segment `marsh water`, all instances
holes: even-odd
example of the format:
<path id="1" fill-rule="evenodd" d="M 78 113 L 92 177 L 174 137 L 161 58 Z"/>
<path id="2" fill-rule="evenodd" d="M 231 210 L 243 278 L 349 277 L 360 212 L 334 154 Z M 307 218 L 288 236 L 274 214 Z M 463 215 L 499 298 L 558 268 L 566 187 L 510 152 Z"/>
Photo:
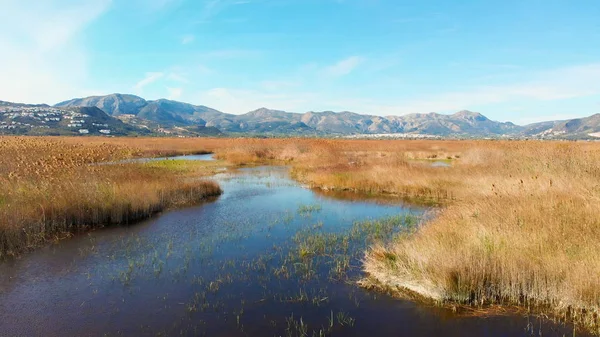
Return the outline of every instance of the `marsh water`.
<path id="1" fill-rule="evenodd" d="M 219 174 L 215 178 L 225 191 L 222 196 L 198 206 L 164 213 L 151 219 L 131 226 L 106 228 L 62 241 L 0 265 L 0 336 L 194 335 L 199 336 L 533 336 L 573 335 L 572 327 L 567 327 L 532 316 L 512 315 L 486 317 L 456 315 L 448 310 L 396 299 L 360 288 L 354 282 L 361 277 L 360 260 L 365 249 L 373 240 L 389 238 L 411 230 L 426 209 L 404 205 L 394 201 L 347 194 L 324 194 L 304 188 L 289 178 L 286 168 L 260 167 Z"/>
<path id="2" fill-rule="evenodd" d="M 210 161 L 216 161 L 212 154 L 197 154 L 185 155 L 166 157 L 162 157 L 140 158 L 128 159 L 116 162 L 120 164 L 123 163 L 140 163 L 160 161 L 167 160 L 187 160 Z M 104 163 L 107 164 L 115 164 L 113 163 Z"/>

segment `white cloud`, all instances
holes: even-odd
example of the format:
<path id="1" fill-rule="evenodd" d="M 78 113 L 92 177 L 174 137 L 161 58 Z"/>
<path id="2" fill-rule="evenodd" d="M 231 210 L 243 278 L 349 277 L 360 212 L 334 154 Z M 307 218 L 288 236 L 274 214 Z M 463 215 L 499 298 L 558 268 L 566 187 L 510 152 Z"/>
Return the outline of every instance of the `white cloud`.
<path id="1" fill-rule="evenodd" d="M 189 76 L 194 76 L 194 74 L 203 73 L 203 69 L 197 69 L 178 66 L 174 66 L 162 71 L 146 72 L 143 78 L 138 81 L 132 88 L 135 93 L 139 95 L 147 94 L 160 95 L 162 88 L 166 88 L 170 99 L 180 98 L 184 89 L 188 88 L 194 84 L 189 78 Z"/>
<path id="2" fill-rule="evenodd" d="M 47 1 L 39 3 L 34 6 L 28 6 L 21 1 L 8 0 L 2 3 L 2 13 L 0 23 L 3 27 L 3 31 L 12 33 L 8 38 L 15 42 L 32 47 L 42 52 L 63 47 L 110 6 L 112 0 L 98 0 L 88 1 L 69 6 L 61 5 L 59 1 Z"/>
<path id="3" fill-rule="evenodd" d="M 526 108 L 553 105 L 549 102 L 560 102 L 567 99 L 583 97 L 600 94 L 600 63 L 568 67 L 532 74 L 523 81 L 508 84 L 473 87 L 465 90 L 434 93 L 407 100 L 390 97 L 386 99 L 373 99 L 367 95 L 363 96 L 340 94 L 320 89 L 318 93 L 303 91 L 303 81 L 297 78 L 265 80 L 258 82 L 255 88 L 237 88 L 219 87 L 193 95 L 195 103 L 207 105 L 225 112 L 240 114 L 264 106 L 275 109 L 300 112 L 312 110 L 319 111 L 326 110 L 341 111 L 346 110 L 375 115 L 400 115 L 409 113 L 438 112 L 453 112 L 463 109 L 469 109 L 484 112 L 496 109 L 499 104 L 503 106 L 509 103 L 516 107 L 520 106 L 524 118 L 512 118 L 514 122 L 523 123 L 547 119 L 543 117 L 527 119 L 526 115 L 532 113 Z M 577 117 L 560 113 L 559 108 L 547 112 L 548 119 Z M 164 79 L 174 81 L 178 78 L 175 74 L 184 73 L 180 70 L 164 71 Z M 160 76 L 157 80 L 161 80 L 163 76 L 149 74 L 141 83 L 152 82 L 156 76 Z M 176 91 L 168 91 L 172 97 L 184 96 Z M 507 112 L 516 113 L 518 109 L 508 108 Z M 506 119 L 501 115 L 494 118 L 502 120 Z M 188 92 L 188 87 L 182 88 Z"/>
<path id="4" fill-rule="evenodd" d="M 84 89 L 88 71 L 87 62 L 87 53 L 80 39 L 88 25 L 102 15 L 110 6 L 111 0 L 92 0 L 67 6 L 56 1 L 37 2 L 34 6 L 23 1 L 11 0 L 4 0 L 0 13 L 0 45 L 2 49 L 0 56 L 0 91 L 3 100 L 27 102 L 42 102 L 51 103 L 80 94 Z"/>
<path id="5" fill-rule="evenodd" d="M 358 107 L 364 111 L 386 115 L 399 115 L 412 113 L 455 111 L 462 109 L 474 109 L 481 106 L 508 102 L 527 101 L 553 101 L 590 96 L 600 94 L 600 63 L 595 63 L 555 69 L 531 75 L 529 79 L 522 82 L 500 85 L 493 85 L 474 87 L 470 89 L 461 91 L 452 91 L 422 96 L 418 99 L 401 102 L 378 103 L 367 100 L 356 102 Z"/>
<path id="6" fill-rule="evenodd" d="M 136 92 L 141 93 L 146 86 L 151 84 L 155 82 L 164 77 L 164 73 L 160 72 L 148 72 L 143 79 L 137 82 L 133 88 Z"/>
<path id="7" fill-rule="evenodd" d="M 167 79 L 171 81 L 188 84 L 190 81 L 188 78 L 183 75 L 179 73 L 174 72 L 170 72 L 167 76 Z"/>
<path id="8" fill-rule="evenodd" d="M 551 121 L 568 120 L 582 117 L 581 115 L 573 114 L 554 114 L 550 115 L 546 115 L 534 117 L 523 117 L 513 121 L 511 121 L 520 125 L 525 125 L 538 122 L 547 121 Z"/>
<path id="9" fill-rule="evenodd" d="M 195 36 L 191 34 L 186 34 L 188 35 L 184 35 L 181 40 L 181 44 L 186 45 L 191 43 L 194 42 L 195 38 Z"/>
<path id="10" fill-rule="evenodd" d="M 324 71 L 326 75 L 333 77 L 340 77 L 349 74 L 357 68 L 365 60 L 361 57 L 357 56 L 352 56 L 338 62 L 332 66 L 326 67 Z"/>
<path id="11" fill-rule="evenodd" d="M 168 95 L 168 97 L 167 98 L 171 100 L 175 100 L 179 99 L 182 95 L 183 89 L 181 88 L 175 88 L 167 87 Z"/>

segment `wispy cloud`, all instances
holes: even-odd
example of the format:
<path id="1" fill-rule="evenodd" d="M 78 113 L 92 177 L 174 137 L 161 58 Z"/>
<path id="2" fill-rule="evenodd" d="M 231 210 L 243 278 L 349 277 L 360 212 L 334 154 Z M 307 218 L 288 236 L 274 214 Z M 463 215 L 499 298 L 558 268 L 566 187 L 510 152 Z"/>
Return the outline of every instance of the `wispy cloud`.
<path id="1" fill-rule="evenodd" d="M 512 121 L 514 122 L 523 125 L 539 122 L 544 121 L 555 121 L 568 120 L 582 117 L 581 115 L 575 114 L 553 114 L 551 115 L 546 115 L 531 117 L 523 117 L 517 120 Z"/>
<path id="2" fill-rule="evenodd" d="M 562 100 L 600 95 L 600 63 L 593 63 L 556 69 L 532 74 L 525 81 L 499 85 L 480 86 L 460 91 L 453 91 L 434 93 L 410 100 L 375 100 L 367 98 L 353 97 L 344 97 L 332 99 L 324 99 L 321 104 L 342 108 L 347 107 L 360 112 L 381 115 L 401 115 L 411 113 L 442 112 L 450 112 L 465 109 L 479 110 L 497 104 L 516 102 L 528 102 L 539 106 L 543 102 L 558 102 Z M 527 121 L 536 121 L 540 118 L 533 118 Z M 563 117 L 572 116 L 563 114 Z"/>
<path id="3" fill-rule="evenodd" d="M 339 77 L 347 75 L 354 71 L 364 60 L 364 58 L 359 56 L 352 56 L 339 61 L 335 64 L 325 68 L 324 72 L 327 76 L 334 77 Z"/>
<path id="4" fill-rule="evenodd" d="M 473 106 L 491 104 L 523 99 L 545 101 L 559 100 L 600 94 L 600 63 L 561 68 L 532 75 L 532 79 L 519 83 L 501 85 L 477 87 L 470 90 L 442 93 L 412 101 L 398 107 L 398 113 L 434 111 L 468 108 Z"/>
<path id="5" fill-rule="evenodd" d="M 194 42 L 195 38 L 195 36 L 191 34 L 186 34 L 188 35 L 184 35 L 181 39 L 181 44 L 186 45 L 191 43 Z"/>
<path id="6" fill-rule="evenodd" d="M 0 73 L 2 78 L 11 81 L 0 81 L 0 92 L 4 99 L 18 101 L 51 103 L 59 97 L 67 98 L 81 93 L 88 73 L 87 52 L 79 38 L 84 34 L 87 27 L 105 13 L 111 4 L 111 0 L 92 0 L 84 2 L 74 2 L 69 5 L 53 0 L 38 2 L 33 6 L 24 1 L 8 0 L 2 1 L 0 19 L 0 44 L 2 48 L 0 55 Z"/>
<path id="7" fill-rule="evenodd" d="M 195 84 L 190 80 L 190 76 L 194 76 L 194 74 L 205 74 L 211 70 L 202 66 L 192 67 L 173 66 L 161 71 L 146 72 L 143 78 L 138 81 L 131 89 L 138 94 L 143 94 L 145 89 L 155 94 L 159 94 L 163 88 L 167 88 L 168 96 L 174 98 L 180 98 L 184 90 Z"/>
<path id="8" fill-rule="evenodd" d="M 172 100 L 176 100 L 182 97 L 183 89 L 181 88 L 177 88 L 167 87 L 168 94 L 167 98 Z"/>
<path id="9" fill-rule="evenodd" d="M 138 93 L 143 91 L 144 87 L 145 87 L 159 80 L 164 77 L 164 73 L 162 72 L 148 72 L 143 79 L 139 81 L 134 85 L 133 89 Z"/>
<path id="10" fill-rule="evenodd" d="M 190 81 L 187 77 L 179 73 L 174 72 L 170 72 L 166 77 L 168 80 L 176 82 L 188 84 Z"/>

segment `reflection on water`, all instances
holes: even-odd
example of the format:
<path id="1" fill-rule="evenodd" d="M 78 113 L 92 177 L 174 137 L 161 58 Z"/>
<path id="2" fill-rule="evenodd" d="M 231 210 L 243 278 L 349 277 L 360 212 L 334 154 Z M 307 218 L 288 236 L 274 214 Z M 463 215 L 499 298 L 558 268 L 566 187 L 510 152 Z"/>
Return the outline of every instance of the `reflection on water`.
<path id="1" fill-rule="evenodd" d="M 539 319 L 519 316 L 487 317 L 459 317 L 444 309 L 429 307 L 362 290 L 353 281 L 360 277 L 360 257 L 373 238 L 389 238 L 411 224 L 411 215 L 420 215 L 425 210 L 378 199 L 357 199 L 356 195 L 322 194 L 301 187 L 287 177 L 285 168 L 253 168 L 216 176 L 225 193 L 214 202 L 186 209 L 173 211 L 134 226 L 110 228 L 79 236 L 0 265 L 0 336 L 25 335 L 63 336 L 68 335 L 158 335 L 255 336 L 494 336 L 569 335 L 570 329 Z"/>
<path id="2" fill-rule="evenodd" d="M 436 161 L 431 164 L 432 167 L 451 167 L 451 164 L 447 162 L 443 161 Z"/>
<path id="3" fill-rule="evenodd" d="M 116 162 L 114 162 L 118 164 L 125 163 L 142 163 L 158 161 L 169 160 L 187 160 L 210 161 L 214 161 L 215 159 L 212 154 L 202 154 L 198 155 L 186 155 L 166 157 L 142 158 L 137 158 L 124 160 Z"/>

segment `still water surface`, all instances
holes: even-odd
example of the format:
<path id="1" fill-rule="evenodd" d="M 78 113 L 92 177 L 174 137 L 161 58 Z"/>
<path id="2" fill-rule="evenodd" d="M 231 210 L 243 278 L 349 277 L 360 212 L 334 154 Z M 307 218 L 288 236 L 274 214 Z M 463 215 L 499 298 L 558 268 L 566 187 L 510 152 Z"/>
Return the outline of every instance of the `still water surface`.
<path id="1" fill-rule="evenodd" d="M 223 173 L 216 177 L 225 192 L 219 198 L 195 207 L 168 212 L 134 226 L 107 228 L 66 240 L 0 265 L 0 336 L 198 335 L 214 336 L 317 336 L 323 332 L 335 336 L 537 336 L 572 335 L 572 329 L 537 318 L 516 315 L 496 317 L 460 317 L 446 310 L 395 299 L 359 288 L 354 282 L 360 275 L 360 258 L 369 241 L 359 229 L 375 227 L 356 224 L 366 220 L 385 219 L 382 223 L 398 223 L 408 214 L 421 215 L 424 209 L 372 198 L 360 198 L 355 195 L 326 195 L 303 188 L 289 178 L 285 168 L 247 168 L 235 173 Z M 320 238 L 327 238 L 326 245 L 346 246 L 342 249 L 326 246 L 321 255 L 304 254 L 304 247 L 314 247 Z M 345 265 L 341 272 L 336 266 Z"/>

